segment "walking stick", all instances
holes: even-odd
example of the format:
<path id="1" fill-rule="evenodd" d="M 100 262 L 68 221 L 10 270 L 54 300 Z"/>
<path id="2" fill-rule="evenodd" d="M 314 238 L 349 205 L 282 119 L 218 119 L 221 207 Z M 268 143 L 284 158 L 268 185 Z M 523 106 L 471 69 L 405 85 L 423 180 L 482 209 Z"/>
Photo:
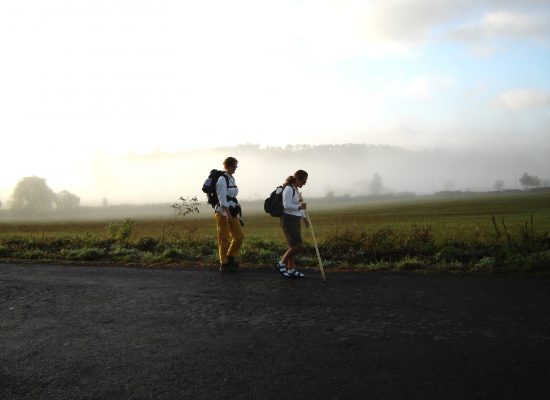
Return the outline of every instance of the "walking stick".
<path id="1" fill-rule="evenodd" d="M 324 269 L 317 243 L 312 224 L 308 214 L 304 209 L 304 213 L 308 222 L 309 226 L 310 227 L 313 240 L 319 265 L 322 278 L 323 281 L 326 282 L 326 278 Z"/>

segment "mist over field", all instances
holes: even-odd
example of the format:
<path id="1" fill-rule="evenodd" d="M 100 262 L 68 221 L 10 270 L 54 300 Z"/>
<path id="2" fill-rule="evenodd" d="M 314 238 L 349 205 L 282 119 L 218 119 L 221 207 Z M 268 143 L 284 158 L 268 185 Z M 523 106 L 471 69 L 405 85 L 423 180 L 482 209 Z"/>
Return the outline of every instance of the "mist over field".
<path id="1" fill-rule="evenodd" d="M 82 206 L 99 206 L 104 198 L 110 205 L 123 204 L 173 203 L 181 196 L 198 196 L 202 202 L 204 197 L 200 187 L 212 168 L 223 169 L 222 162 L 227 156 L 235 156 L 239 161 L 239 167 L 235 175 L 239 187 L 241 200 L 263 199 L 297 169 L 305 169 L 311 175 L 302 193 L 307 197 L 342 196 L 363 196 L 373 194 L 371 185 L 375 174 L 380 175 L 382 187 L 379 194 L 411 192 L 420 195 L 443 191 L 495 191 L 495 181 L 500 180 L 504 183 L 502 189 L 520 189 L 519 177 L 525 172 L 547 180 L 550 176 L 550 149 L 526 152 L 510 150 L 496 152 L 486 148 L 475 151 L 431 150 L 412 150 L 391 146 L 380 146 L 360 144 L 270 147 L 249 144 L 223 148 L 172 152 L 158 152 L 120 156 L 98 155 L 91 161 L 89 173 L 61 187 L 47 176 L 43 176 L 54 191 L 67 190 L 80 196 Z M 8 200 L 13 188 L 2 187 L 2 200 Z"/>
<path id="2" fill-rule="evenodd" d="M 475 151 L 439 149 L 429 150 L 408 150 L 400 147 L 359 144 L 271 147 L 249 144 L 230 147 L 189 151 L 157 152 L 119 156 L 104 154 L 96 155 L 90 162 L 88 168 L 69 182 L 58 182 L 45 175 L 41 175 L 54 192 L 66 190 L 80 198 L 80 206 L 93 207 L 104 205 L 143 205 L 175 203 L 181 196 L 188 197 L 196 196 L 204 205 L 206 196 L 200 190 L 211 168 L 223 169 L 222 161 L 229 155 L 239 159 L 239 167 L 235 175 L 240 192 L 240 201 L 262 200 L 289 175 L 298 169 L 305 169 L 309 174 L 309 180 L 303 191 L 304 197 L 350 197 L 393 194 L 424 195 L 442 191 L 464 191 L 483 192 L 496 190 L 495 183 L 501 181 L 500 190 L 522 189 L 519 179 L 523 173 L 538 176 L 543 182 L 542 186 L 548 186 L 550 175 L 550 150 L 530 151 L 494 151 L 483 149 Z M 8 210 L 14 187 L 3 186 L 0 191 L 1 210 Z M 375 175 L 379 177 L 379 184 L 375 192 L 372 186 Z"/>
<path id="3" fill-rule="evenodd" d="M 360 145 L 345 145 L 268 147 L 248 145 L 208 150 L 169 153 L 161 152 L 138 156 L 130 156 L 118 159 L 106 158 L 96 161 L 94 183 L 99 195 L 107 197 L 114 202 L 145 203 L 169 201 L 183 195 L 197 195 L 202 198 L 201 186 L 211 168 L 223 169 L 222 160 L 228 156 L 235 156 L 239 161 L 239 167 L 235 175 L 242 200 L 264 199 L 276 185 L 283 183 L 286 177 L 298 169 L 304 169 L 310 174 L 308 183 L 303 190 L 305 196 L 320 197 L 330 192 L 337 196 L 347 195 L 362 196 L 370 194 L 370 185 L 376 173 L 382 178 L 383 193 L 412 192 L 418 194 L 426 194 L 446 190 L 492 191 L 496 180 L 503 180 L 505 189 L 520 189 L 519 177 L 525 172 L 544 178 L 550 178 L 550 151 L 541 150 L 539 154 L 513 151 L 497 154 L 489 150 L 469 151 L 436 150 L 412 151 L 397 147 Z"/>

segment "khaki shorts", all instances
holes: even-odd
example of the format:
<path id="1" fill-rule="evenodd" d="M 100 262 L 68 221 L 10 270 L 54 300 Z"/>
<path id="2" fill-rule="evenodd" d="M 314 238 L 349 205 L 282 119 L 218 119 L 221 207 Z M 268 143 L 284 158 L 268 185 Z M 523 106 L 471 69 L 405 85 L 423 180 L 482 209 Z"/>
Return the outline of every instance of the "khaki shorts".
<path id="1" fill-rule="evenodd" d="M 284 213 L 281 219 L 281 226 L 287 242 L 289 246 L 295 246 L 303 243 L 301 232 L 301 217 L 300 217 Z"/>

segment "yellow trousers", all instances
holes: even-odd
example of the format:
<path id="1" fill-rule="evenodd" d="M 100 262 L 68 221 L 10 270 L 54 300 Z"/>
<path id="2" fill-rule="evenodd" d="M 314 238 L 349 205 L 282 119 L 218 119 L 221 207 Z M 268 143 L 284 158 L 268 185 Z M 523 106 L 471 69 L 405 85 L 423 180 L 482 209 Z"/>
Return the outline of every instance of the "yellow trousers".
<path id="1" fill-rule="evenodd" d="M 217 239 L 219 256 L 221 264 L 227 264 L 229 256 L 236 257 L 244 239 L 244 234 L 238 218 L 230 218 L 229 220 L 219 212 L 215 212 L 215 216 L 217 225 Z"/>

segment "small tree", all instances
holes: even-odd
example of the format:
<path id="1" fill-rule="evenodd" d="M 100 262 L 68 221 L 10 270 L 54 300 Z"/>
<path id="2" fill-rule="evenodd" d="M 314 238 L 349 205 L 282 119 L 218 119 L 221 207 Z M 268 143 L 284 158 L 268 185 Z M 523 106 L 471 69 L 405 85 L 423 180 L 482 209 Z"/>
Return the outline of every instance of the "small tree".
<path id="1" fill-rule="evenodd" d="M 181 196 L 179 199 L 180 201 L 171 205 L 174 213 L 174 217 L 171 223 L 173 229 L 175 226 L 177 217 L 184 217 L 190 214 L 200 213 L 199 206 L 201 205 L 196 196 L 190 197 Z M 184 228 L 187 239 L 192 239 L 198 228 L 193 225 L 186 225 Z M 164 239 L 164 225 L 163 227 L 163 241 Z M 177 235 L 176 232 L 172 234 Z"/>
<path id="2" fill-rule="evenodd" d="M 539 177 L 530 175 L 525 172 L 520 178 L 519 180 L 521 185 L 526 189 L 537 187 L 541 187 L 541 180 Z"/>
<path id="3" fill-rule="evenodd" d="M 171 206 L 174 212 L 174 220 L 178 216 L 185 216 L 189 214 L 199 213 L 200 212 L 199 208 L 200 204 L 196 196 L 191 198 L 182 196 L 179 198 L 180 202 L 174 203 Z"/>
<path id="4" fill-rule="evenodd" d="M 377 173 L 375 173 L 369 187 L 370 194 L 375 195 L 381 195 L 384 189 L 381 176 Z"/>
<path id="5" fill-rule="evenodd" d="M 494 187 L 496 191 L 502 191 L 504 188 L 504 181 L 502 180 L 496 180 L 494 184 Z"/>
<path id="6" fill-rule="evenodd" d="M 12 196 L 11 207 L 15 210 L 19 210 L 26 211 L 31 213 L 48 211 L 52 209 L 57 197 L 50 187 L 46 183 L 46 179 L 35 176 L 30 177 L 25 177 L 20 180 L 15 188 Z"/>
<path id="7" fill-rule="evenodd" d="M 78 208 L 80 204 L 80 198 L 74 194 L 67 191 L 62 191 L 57 194 L 56 205 L 57 208 L 63 210 L 70 210 Z"/>

